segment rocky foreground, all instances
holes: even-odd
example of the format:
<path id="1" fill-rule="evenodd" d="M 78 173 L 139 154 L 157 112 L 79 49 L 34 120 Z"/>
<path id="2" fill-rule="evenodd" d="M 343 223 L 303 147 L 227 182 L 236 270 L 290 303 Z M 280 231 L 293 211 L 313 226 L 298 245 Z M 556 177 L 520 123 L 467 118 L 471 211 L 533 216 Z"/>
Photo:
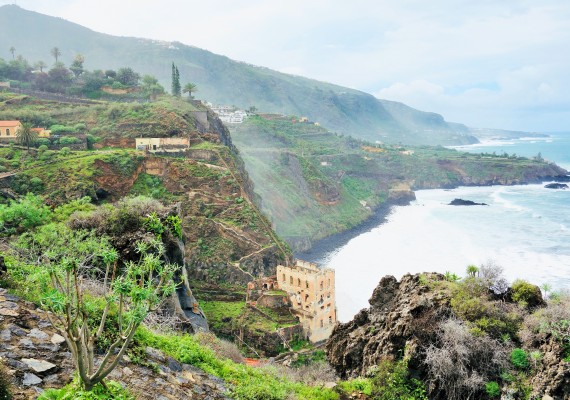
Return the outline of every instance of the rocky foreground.
<path id="1" fill-rule="evenodd" d="M 397 360 L 408 354 L 409 367 L 413 374 L 427 384 L 428 398 L 437 400 L 460 399 L 490 399 L 485 390 L 485 384 L 490 381 L 502 382 L 502 393 L 509 399 L 530 398 L 520 397 L 521 389 L 511 382 L 519 382 L 533 399 L 556 400 L 570 400 L 570 361 L 563 341 L 559 341 L 556 334 L 544 332 L 545 316 L 562 319 L 562 327 L 569 313 L 566 303 L 546 307 L 536 286 L 530 285 L 530 294 L 525 308 L 515 302 L 513 289 L 509 289 L 501 296 L 482 294 L 489 300 L 479 301 L 464 297 L 457 303 L 453 303 L 457 298 L 458 284 L 446 280 L 443 274 L 430 273 L 403 276 L 399 282 L 392 276 L 383 277 L 369 301 L 370 308 L 361 310 L 350 322 L 337 325 L 326 345 L 328 360 L 343 378 L 366 375 L 384 360 Z M 511 339 L 505 340 L 475 329 L 476 323 L 468 320 L 475 311 L 469 309 L 469 314 L 460 314 L 470 301 L 479 308 L 507 313 L 518 329 Z M 537 359 L 522 369 L 513 369 L 510 359 L 512 349 L 522 347 L 530 354 L 535 354 Z M 489 312 L 486 321 L 500 321 L 503 316 Z M 445 332 L 446 326 L 456 327 L 449 341 L 449 332 Z M 508 370 L 512 380 L 503 374 Z M 436 360 L 440 357 L 437 366 L 430 361 Z"/>
<path id="2" fill-rule="evenodd" d="M 0 360 L 5 366 L 12 383 L 14 400 L 35 398 L 47 388 L 59 388 L 71 381 L 74 369 L 72 359 L 64 340 L 49 322 L 44 311 L 38 309 L 32 304 L 7 293 L 6 289 L 0 288 Z M 172 400 L 185 398 L 214 400 L 219 399 L 228 399 L 223 381 L 195 367 L 181 363 L 155 349 L 148 347 L 144 350 L 149 362 L 155 365 L 151 368 L 135 364 L 126 356 L 109 378 L 125 386 L 139 399 Z"/>

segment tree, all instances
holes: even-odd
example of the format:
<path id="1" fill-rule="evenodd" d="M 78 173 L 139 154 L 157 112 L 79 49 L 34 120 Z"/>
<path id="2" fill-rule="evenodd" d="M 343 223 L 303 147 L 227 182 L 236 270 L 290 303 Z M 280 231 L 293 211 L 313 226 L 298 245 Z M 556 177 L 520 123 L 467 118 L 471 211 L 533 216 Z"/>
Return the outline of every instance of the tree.
<path id="1" fill-rule="evenodd" d="M 192 93 L 192 92 L 196 92 L 198 89 L 197 90 L 197 85 L 193 83 L 187 83 L 184 87 L 182 91 L 185 93 L 188 93 L 189 98 L 193 98 Z"/>
<path id="2" fill-rule="evenodd" d="M 164 88 L 159 84 L 157 79 L 153 76 L 149 75 L 144 75 L 142 79 L 142 88 L 143 92 L 147 97 L 152 98 L 156 97 L 156 96 L 164 93 Z"/>
<path id="3" fill-rule="evenodd" d="M 19 143 L 27 147 L 28 153 L 29 151 L 30 145 L 34 144 L 38 137 L 38 133 L 32 130 L 33 125 L 25 121 L 20 128 L 16 132 L 16 136 L 18 143 Z"/>
<path id="4" fill-rule="evenodd" d="M 27 259 L 42 265 L 43 281 L 42 305 L 54 314 L 46 314 L 52 324 L 65 339 L 77 369 L 81 384 L 87 392 L 107 377 L 119 363 L 131 342 L 136 330 L 148 313 L 176 290 L 171 278 L 179 267 L 163 262 L 164 246 L 158 239 L 150 239 L 146 242 L 138 242 L 135 247 L 140 259 L 136 261 L 128 261 L 120 268 L 118 252 L 111 246 L 108 239 L 89 231 L 75 231 L 62 224 L 43 225 L 36 232 L 23 234 L 18 243 L 20 253 L 27 253 Z M 112 336 L 112 341 L 105 354 L 97 361 L 96 342 L 104 334 Z M 97 299 L 87 293 L 86 287 L 88 282 L 101 288 L 102 298 Z M 110 324 L 115 325 L 116 333 L 104 331 Z"/>
<path id="5" fill-rule="evenodd" d="M 180 97 L 181 95 L 181 87 L 179 77 L 179 73 L 178 68 L 174 65 L 176 64 L 172 63 L 172 75 L 171 92 L 173 96 Z"/>
<path id="6" fill-rule="evenodd" d="M 57 47 L 55 47 L 51 49 L 51 55 L 55 58 L 55 62 L 57 65 L 59 57 L 61 56 L 61 52 L 59 48 Z"/>
<path id="7" fill-rule="evenodd" d="M 75 77 L 77 77 L 83 73 L 84 69 L 83 65 L 84 61 L 84 57 L 80 54 L 77 54 L 74 59 L 69 69 L 74 73 Z"/>
<path id="8" fill-rule="evenodd" d="M 47 66 L 44 62 L 40 60 L 34 64 L 34 67 L 40 71 L 40 73 L 43 73 L 43 69 L 47 67 Z"/>
<path id="9" fill-rule="evenodd" d="M 116 79 L 122 84 L 126 86 L 137 86 L 140 79 L 140 75 L 133 70 L 133 69 L 129 67 L 120 68 L 117 72 Z"/>
<path id="10" fill-rule="evenodd" d="M 14 46 L 11 46 L 9 50 L 12 55 L 13 59 L 15 59 L 15 52 L 16 50 Z"/>

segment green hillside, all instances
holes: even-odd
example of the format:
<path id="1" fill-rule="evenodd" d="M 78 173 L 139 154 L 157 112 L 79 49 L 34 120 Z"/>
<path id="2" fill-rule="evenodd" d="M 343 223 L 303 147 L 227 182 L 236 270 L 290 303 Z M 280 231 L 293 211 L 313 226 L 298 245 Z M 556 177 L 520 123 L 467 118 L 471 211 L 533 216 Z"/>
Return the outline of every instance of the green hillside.
<path id="1" fill-rule="evenodd" d="M 15 47 L 17 55 L 21 55 L 33 63 L 40 60 L 49 65 L 54 61 L 49 52 L 55 45 L 62 51 L 61 61 L 69 65 L 77 53 L 84 55 L 86 69 L 116 69 L 127 65 L 142 73 L 156 76 L 165 87 L 170 87 L 171 61 L 178 65 L 182 82 L 192 82 L 198 85 L 198 97 L 216 103 L 233 105 L 243 108 L 254 106 L 258 109 L 269 112 L 306 116 L 311 120 L 319 122 L 329 130 L 373 141 L 414 144 L 463 144 L 476 142 L 475 137 L 468 135 L 468 128 L 462 125 L 448 123 L 438 114 L 419 111 L 400 103 L 379 100 L 369 94 L 327 83 L 286 74 L 236 61 L 201 49 L 176 42 L 172 43 L 138 38 L 118 37 L 95 32 L 76 24 L 60 19 L 25 10 L 14 5 L 0 6 L 0 55 L 7 61 L 13 58 L 8 49 Z"/>
<path id="2" fill-rule="evenodd" d="M 386 145 L 379 145 L 332 133 L 311 123 L 295 123 L 288 119 L 273 115 L 264 115 L 248 119 L 247 123 L 231 126 L 233 142 L 239 149 L 247 170 L 262 201 L 262 209 L 270 218 L 278 234 L 297 250 L 309 248 L 312 241 L 349 229 L 371 216 L 379 205 L 407 202 L 414 197 L 412 190 L 431 188 L 445 188 L 463 185 L 517 184 L 540 181 L 543 177 L 560 175 L 567 173 L 555 165 L 540 160 L 504 155 L 463 153 L 442 147 Z"/>

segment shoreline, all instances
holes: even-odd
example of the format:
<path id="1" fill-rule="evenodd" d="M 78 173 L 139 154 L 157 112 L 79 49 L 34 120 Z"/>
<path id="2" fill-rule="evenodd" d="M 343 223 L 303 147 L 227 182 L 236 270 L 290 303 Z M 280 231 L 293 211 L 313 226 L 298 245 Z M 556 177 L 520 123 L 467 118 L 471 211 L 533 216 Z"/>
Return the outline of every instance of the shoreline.
<path id="1" fill-rule="evenodd" d="M 351 240 L 387 222 L 389 217 L 395 206 L 409 206 L 412 200 L 401 201 L 391 201 L 389 200 L 379 206 L 374 210 L 372 215 L 360 224 L 352 228 L 329 236 L 314 242 L 308 250 L 302 251 L 294 252 L 294 257 L 305 261 L 317 263 L 322 263 L 325 257 L 334 251 L 343 247 Z M 566 175 L 540 177 L 533 181 L 514 184 L 492 184 L 470 185 L 459 185 L 451 187 L 423 188 L 414 189 L 413 193 L 423 190 L 446 190 L 446 191 L 463 188 L 484 187 L 502 186 L 500 187 L 518 186 L 541 185 L 548 182 L 570 182 L 570 174 Z"/>
<path id="2" fill-rule="evenodd" d="M 364 233 L 368 232 L 382 224 L 386 223 L 395 206 L 406 206 L 410 204 L 410 201 L 405 202 L 399 201 L 387 201 L 375 208 L 372 215 L 360 224 L 350 229 L 328 236 L 313 243 L 310 249 L 294 253 L 295 258 L 311 262 L 319 263 L 329 254 L 333 251 L 342 247 L 354 238 Z"/>

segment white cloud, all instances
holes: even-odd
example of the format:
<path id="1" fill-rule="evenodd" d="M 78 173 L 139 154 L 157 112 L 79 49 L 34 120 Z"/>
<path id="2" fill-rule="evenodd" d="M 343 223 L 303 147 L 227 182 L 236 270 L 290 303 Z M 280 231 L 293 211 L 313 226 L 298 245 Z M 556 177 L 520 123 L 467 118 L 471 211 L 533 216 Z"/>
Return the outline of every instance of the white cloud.
<path id="1" fill-rule="evenodd" d="M 503 2 L 488 0 L 435 0 L 428 2 L 417 0 L 354 0 L 350 2 L 319 0 L 219 0 L 215 2 L 128 0 L 99 0 L 95 3 L 87 0 L 19 0 L 20 6 L 68 19 L 96 30 L 114 34 L 180 41 L 243 61 L 360 89 L 384 97 L 389 97 L 423 109 L 442 113 L 447 119 L 487 125 L 498 124 L 505 128 L 539 129 L 547 113 L 549 126 L 570 127 L 570 116 L 558 111 L 569 105 L 565 95 L 570 91 L 570 53 L 567 49 L 570 38 L 570 2 L 562 0 L 514 0 Z"/>

